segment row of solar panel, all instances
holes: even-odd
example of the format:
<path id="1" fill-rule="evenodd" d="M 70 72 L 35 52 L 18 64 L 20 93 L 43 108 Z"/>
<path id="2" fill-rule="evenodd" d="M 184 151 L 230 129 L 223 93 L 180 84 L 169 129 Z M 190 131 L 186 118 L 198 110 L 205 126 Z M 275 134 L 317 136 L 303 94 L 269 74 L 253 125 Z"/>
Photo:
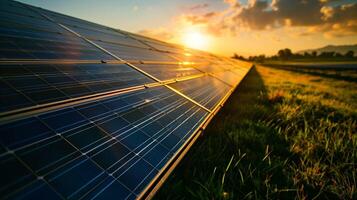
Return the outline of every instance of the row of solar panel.
<path id="1" fill-rule="evenodd" d="M 2 97 L 0 101 L 0 111 L 8 111 L 25 107 L 49 103 L 72 98 L 131 87 L 152 83 L 152 80 L 125 64 L 34 64 L 24 65 L 14 64 L 12 65 L 2 65 L 0 68 L 1 75 L 0 84 L 0 90 Z M 188 65 L 147 65 L 141 64 L 136 66 L 161 80 L 166 80 L 200 74 L 202 73 Z M 206 77 L 197 80 L 193 80 L 182 83 L 172 84 L 176 89 L 181 90 L 181 85 L 187 85 L 189 88 L 192 83 L 196 88 L 190 90 L 194 90 L 207 87 L 212 89 L 211 94 L 220 94 L 220 89 L 225 93 L 231 88 L 210 77 Z M 214 75 L 231 85 L 235 85 L 239 80 L 239 76 L 230 71 L 223 71 Z M 182 92 L 190 96 L 189 92 L 184 91 Z"/>
<path id="2" fill-rule="evenodd" d="M 123 59 L 130 60 L 167 61 L 176 61 L 173 57 L 178 58 L 183 62 L 191 61 L 216 62 L 218 58 L 211 56 L 202 52 L 198 52 L 168 45 L 160 44 L 156 41 L 136 35 L 127 33 L 122 33 L 113 29 L 56 13 L 32 7 L 37 12 L 26 9 L 23 5 L 3 0 L 2 5 L 1 16 L 3 17 L 1 30 L 2 40 L 1 42 L 5 48 L 2 51 L 3 59 L 19 58 L 22 59 L 28 58 L 47 59 L 52 59 L 56 58 L 63 59 L 114 59 L 110 56 L 105 54 L 56 24 L 41 16 L 38 12 L 44 13 L 59 22 L 64 24 L 73 30 L 94 41 L 100 45 Z M 154 51 L 148 49 L 148 46 L 153 46 L 153 44 L 158 45 L 162 47 L 175 49 L 176 53 L 173 51 L 169 54 L 165 54 Z M 219 70 L 221 65 L 214 66 Z M 146 45 L 142 43 L 151 43 Z"/>
<path id="3" fill-rule="evenodd" d="M 178 60 L 184 62 L 216 62 L 217 58 L 209 55 L 205 53 L 186 49 L 153 40 L 140 36 L 123 32 L 110 28 L 49 11 L 33 7 L 30 10 L 23 5 L 15 2 L 7 1 L 2 1 L 0 10 L 1 24 L 0 32 L 1 40 L 0 59 L 51 59 L 96 60 L 110 60 L 114 58 L 99 50 L 85 41 L 59 26 L 56 23 L 61 23 L 77 33 L 93 41 L 97 44 L 121 58 L 125 60 L 153 61 L 160 62 L 177 62 Z M 55 24 L 38 13 L 42 13 L 54 20 Z M 160 51 L 152 50 L 151 47 Z M 220 70 L 219 64 L 216 68 Z M 162 51 L 168 51 L 164 54 Z"/>
<path id="4" fill-rule="evenodd" d="M 6 1 L 1 1 L 1 8 L 0 12 L 1 22 L 0 30 L 1 38 L 0 44 L 1 44 L 0 58 L 3 59 L 111 59 L 110 56 L 94 48 L 83 40 L 77 37 L 73 37 L 73 35 L 56 24 L 44 18 L 38 14 L 26 8 L 19 3 Z"/>
<path id="5" fill-rule="evenodd" d="M 71 33 L 45 18 L 36 12 L 25 8 L 23 5 L 12 2 L 5 1 L 1 3 L 2 10 L 0 15 L 1 19 L 1 41 L 2 50 L 0 55 L 2 59 L 84 59 L 91 60 L 95 59 L 100 60 L 113 59 L 112 57 L 100 51 L 83 40 L 75 36 Z M 167 55 L 156 51 L 150 50 L 148 46 L 134 39 L 130 38 L 111 29 L 101 26 L 96 25 L 86 26 L 83 20 L 69 20 L 63 15 L 38 9 L 33 7 L 35 9 L 48 15 L 60 23 L 67 25 L 73 30 L 89 39 L 93 39 L 97 43 L 103 47 L 119 56 L 123 59 L 132 60 L 171 61 L 176 62 L 177 60 Z"/>
<path id="6" fill-rule="evenodd" d="M 108 58 L 109 55 L 105 54 L 84 41 L 34 12 L 29 11 L 25 6 L 12 2 L 4 1 L 1 12 L 4 18 L 1 22 L 4 24 L 3 28 L 0 32 L 1 36 L 1 40 L 6 40 L 2 49 L 4 54 L 14 55 L 15 57 L 28 58 L 27 56 L 44 59 L 57 58 L 64 58 L 68 55 L 72 58 L 86 59 L 97 58 L 95 59 Z M 2 98 L 2 104 L 1 111 L 6 111 L 17 108 L 45 103 L 101 92 L 129 87 L 132 81 L 137 85 L 149 82 L 145 77 L 139 77 L 142 75 L 132 71 L 127 73 L 109 74 L 104 75 L 99 72 L 95 72 L 80 74 L 76 74 L 70 78 L 68 74 L 61 75 L 55 73 L 54 76 L 41 76 L 42 71 L 39 70 L 31 76 L 23 77 L 6 77 L 1 81 L 2 89 L 2 94 L 7 98 Z M 39 11 L 50 15 L 60 22 L 70 24 L 71 28 L 85 27 L 89 30 L 98 32 L 97 34 L 98 38 L 109 33 L 119 41 L 126 40 L 130 43 L 139 46 L 137 41 L 129 38 L 109 28 L 47 11 L 41 10 Z M 137 65 L 147 72 L 163 80 L 174 77 L 169 75 L 175 75 L 178 77 L 200 73 L 189 65 L 173 65 L 170 68 L 165 65 L 156 64 L 155 66 L 151 65 Z M 212 64 L 194 65 L 202 72 L 212 72 L 232 68 L 233 64 L 226 67 L 218 67 Z M 129 59 L 140 59 L 135 56 L 151 56 L 146 52 L 140 52 L 143 51 L 156 52 L 152 50 L 141 48 L 135 48 L 135 51 L 130 54 Z M 121 57 L 125 55 L 118 51 L 108 43 L 105 44 L 98 39 L 98 43 L 108 50 L 115 53 Z M 1 69 L 5 77 L 8 71 L 15 71 L 22 66 L 6 66 Z M 59 42 L 64 44 L 52 46 L 48 44 L 40 44 L 45 38 L 49 38 L 47 42 Z M 119 51 L 132 47 L 120 45 Z M 44 70 L 51 69 L 50 65 L 40 67 Z M 42 30 L 42 32 L 32 32 L 31 29 L 36 30 Z M 33 83 L 32 87 L 27 86 L 29 81 Z M 114 75 L 120 75 L 120 80 L 116 79 Z M 162 58 L 163 53 L 155 52 Z M 24 16 L 24 14 L 31 15 L 31 21 L 28 16 Z M 129 68 L 121 64 L 120 68 Z M 172 73 L 168 72 L 167 69 L 173 69 Z M 17 23 L 22 23 L 18 27 Z M 53 29 L 53 33 L 48 31 Z M 132 80 L 127 79 L 132 76 Z M 48 93 L 48 97 L 43 96 Z M 180 70 L 185 73 L 179 73 Z"/>
<path id="7" fill-rule="evenodd" d="M 16 119 L 0 125 L 0 172 L 2 178 L 0 182 L 0 198 L 21 199 L 48 199 L 132 199 L 137 198 L 153 179 L 173 157 L 209 115 L 207 111 L 163 85 L 122 94 L 113 94 L 109 97 L 99 96 L 94 100 L 75 102 L 70 106 L 52 108 L 37 114 L 32 114 L 25 118 Z M 194 75 L 203 75 L 167 85 L 174 88 L 208 109 L 214 109 L 218 104 L 246 74 L 250 66 L 223 58 L 169 44 L 141 36 L 121 31 L 78 19 L 11 1 L 3 0 L 0 4 L 0 45 L 0 60 L 17 59 L 54 59 L 58 64 L 1 64 L 0 90 L 1 94 L 0 111 L 6 111 L 90 95 L 156 82 L 126 64 L 107 64 L 81 63 L 63 64 L 59 59 L 90 60 L 113 60 L 114 58 L 100 49 L 56 24 L 61 23 L 119 57 L 129 61 L 134 60 L 135 66 L 161 81 Z M 136 64 L 143 60 L 157 62 L 150 64 Z M 161 62 L 173 61 L 169 64 Z"/>
<path id="8" fill-rule="evenodd" d="M 117 96 L 54 111 L 7 124 L 0 127 L 1 133 L 0 171 L 2 175 L 0 193 L 8 197 L 13 197 L 12 195 L 23 195 L 25 191 L 30 195 L 38 196 L 42 195 L 61 196 L 69 199 L 88 198 L 96 194 L 98 199 L 105 198 L 106 193 L 116 189 L 122 198 L 131 195 L 136 197 L 188 138 L 199 125 L 208 113 L 170 90 L 162 86 Z M 42 190 L 46 190 L 45 195 Z"/>

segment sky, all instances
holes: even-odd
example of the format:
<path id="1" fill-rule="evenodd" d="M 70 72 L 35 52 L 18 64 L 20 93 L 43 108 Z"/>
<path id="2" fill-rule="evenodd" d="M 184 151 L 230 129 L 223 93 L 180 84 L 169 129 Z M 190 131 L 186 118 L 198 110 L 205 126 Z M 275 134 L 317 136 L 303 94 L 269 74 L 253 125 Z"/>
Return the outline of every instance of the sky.
<path id="1" fill-rule="evenodd" d="M 357 0 L 19 0 L 19 1 L 90 21 L 127 31 L 142 34 L 169 42 L 176 43 L 222 55 L 230 56 L 234 53 L 245 56 L 262 54 L 269 55 L 276 54 L 279 49 L 289 48 L 295 51 L 322 47 L 328 45 L 336 45 L 357 44 Z"/>

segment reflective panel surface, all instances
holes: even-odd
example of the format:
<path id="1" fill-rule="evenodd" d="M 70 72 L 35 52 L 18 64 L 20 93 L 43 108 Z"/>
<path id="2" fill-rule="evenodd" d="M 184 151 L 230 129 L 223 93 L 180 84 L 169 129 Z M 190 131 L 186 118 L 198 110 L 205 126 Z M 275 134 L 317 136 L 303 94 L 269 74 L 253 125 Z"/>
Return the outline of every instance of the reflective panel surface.
<path id="1" fill-rule="evenodd" d="M 136 92 L 111 97 L 73 107 L 69 107 L 16 121 L 1 126 L 0 144 L 3 148 L 8 150 L 0 155 L 1 168 L 6 168 L 0 172 L 4 182 L 1 185 L 2 197 L 17 198 L 27 191 L 36 196 L 41 196 L 41 192 L 46 188 L 49 196 L 60 197 L 68 199 L 114 197 L 113 194 L 119 194 L 115 198 L 124 199 L 130 195 L 138 196 L 151 180 L 174 155 L 177 151 L 194 132 L 209 113 L 164 87 L 157 87 Z M 19 190 L 12 190 L 17 186 Z"/>
<path id="2" fill-rule="evenodd" d="M 88 95 L 131 87 L 151 83 L 152 80 L 125 64 L 40 64 L 22 65 L 14 64 L 12 65 L 0 65 L 1 78 L 0 82 L 2 86 L 0 89 L 2 95 L 0 111 L 5 111 L 22 108 L 22 107 L 38 105 Z"/>
<path id="3" fill-rule="evenodd" d="M 206 76 L 204 77 L 190 80 L 171 84 L 169 85 L 171 86 L 183 93 L 189 97 L 195 100 L 202 105 L 210 109 L 213 109 L 219 102 L 228 92 L 231 88 L 230 86 L 215 78 L 210 76 Z"/>

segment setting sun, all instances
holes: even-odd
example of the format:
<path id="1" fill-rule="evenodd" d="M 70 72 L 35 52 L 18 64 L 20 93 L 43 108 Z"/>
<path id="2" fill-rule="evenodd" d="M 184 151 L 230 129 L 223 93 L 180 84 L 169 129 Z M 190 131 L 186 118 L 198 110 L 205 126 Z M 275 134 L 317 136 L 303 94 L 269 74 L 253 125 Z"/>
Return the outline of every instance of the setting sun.
<path id="1" fill-rule="evenodd" d="M 182 38 L 183 41 L 182 41 L 184 45 L 191 48 L 204 50 L 207 49 L 209 42 L 208 36 L 205 35 L 200 32 L 201 31 L 195 30 L 191 30 L 186 32 L 185 32 Z"/>

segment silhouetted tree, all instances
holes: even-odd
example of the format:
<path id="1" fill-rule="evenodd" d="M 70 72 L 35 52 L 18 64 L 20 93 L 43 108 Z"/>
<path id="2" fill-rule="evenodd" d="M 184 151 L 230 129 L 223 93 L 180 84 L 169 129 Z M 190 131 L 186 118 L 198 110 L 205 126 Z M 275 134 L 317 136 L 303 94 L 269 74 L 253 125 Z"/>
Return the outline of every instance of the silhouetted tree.
<path id="1" fill-rule="evenodd" d="M 265 60 L 266 56 L 263 54 L 261 55 L 259 55 L 257 59 L 258 62 L 261 62 Z"/>
<path id="2" fill-rule="evenodd" d="M 274 60 L 278 60 L 278 56 L 275 55 L 270 58 L 270 59 Z"/>
<path id="3" fill-rule="evenodd" d="M 335 54 L 335 52 L 333 51 L 331 52 L 321 52 L 319 56 L 319 57 L 326 58 L 333 58 Z"/>
<path id="4" fill-rule="evenodd" d="M 282 49 L 278 51 L 278 56 L 283 59 L 287 59 L 291 57 L 293 54 L 291 50 L 287 48 L 283 49 Z"/>
<path id="5" fill-rule="evenodd" d="M 340 53 L 338 51 L 335 55 L 335 57 L 340 58 L 344 56 Z"/>
<path id="6" fill-rule="evenodd" d="M 308 52 L 304 52 L 304 57 L 307 58 L 311 57 L 311 56 Z"/>
<path id="7" fill-rule="evenodd" d="M 317 57 L 317 53 L 318 52 L 314 51 L 311 53 L 312 57 Z"/>
<path id="8" fill-rule="evenodd" d="M 237 59 L 239 58 L 238 54 L 234 53 L 234 56 L 233 54 L 232 58 Z"/>
<path id="9" fill-rule="evenodd" d="M 232 58 L 247 60 L 255 62 L 263 62 L 267 60 L 279 60 L 300 59 L 304 59 L 309 58 L 307 59 L 316 58 L 323 58 L 329 60 L 336 58 L 356 58 L 354 57 L 354 53 L 353 51 L 349 51 L 344 54 L 337 52 L 332 51 L 328 52 L 322 52 L 318 54 L 318 52 L 316 51 L 312 51 L 311 53 L 307 52 L 301 53 L 295 53 L 295 54 L 288 48 L 283 49 L 279 50 L 277 54 L 272 56 L 266 56 L 263 54 L 254 56 L 250 56 L 246 59 L 242 56 L 237 55 L 239 54 L 234 54 Z"/>
<path id="10" fill-rule="evenodd" d="M 303 58 L 305 57 L 301 54 L 297 53 L 296 54 L 292 54 L 292 57 L 297 58 Z"/>
<path id="11" fill-rule="evenodd" d="M 258 56 L 249 56 L 248 59 L 250 61 L 258 62 L 262 62 L 266 60 L 268 58 L 263 54 L 262 54 Z"/>
<path id="12" fill-rule="evenodd" d="M 353 51 L 349 50 L 351 51 L 346 52 L 345 57 L 349 58 L 353 58 L 354 56 L 354 51 Z"/>
<path id="13" fill-rule="evenodd" d="M 235 54 L 231 57 L 234 59 L 246 60 L 246 58 L 237 54 L 238 53 L 233 53 Z"/>

